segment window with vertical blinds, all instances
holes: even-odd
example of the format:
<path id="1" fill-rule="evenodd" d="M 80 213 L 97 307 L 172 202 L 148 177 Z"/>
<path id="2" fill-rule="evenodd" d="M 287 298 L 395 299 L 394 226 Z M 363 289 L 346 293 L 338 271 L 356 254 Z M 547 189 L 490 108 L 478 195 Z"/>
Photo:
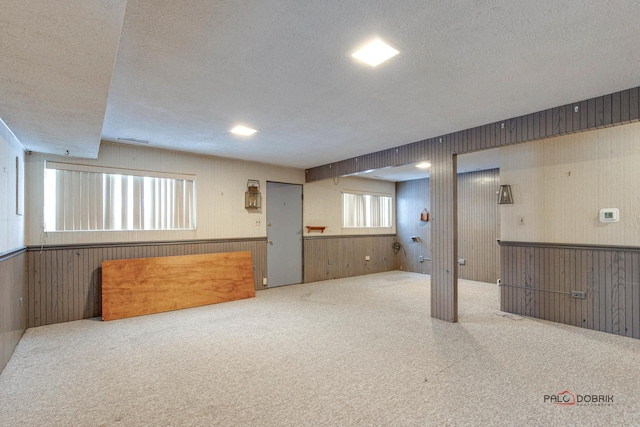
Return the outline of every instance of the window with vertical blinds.
<path id="1" fill-rule="evenodd" d="M 343 209 L 343 227 L 348 228 L 375 228 L 392 227 L 393 219 L 392 196 L 380 194 L 368 194 L 364 193 L 343 191 L 342 195 Z"/>
<path id="2" fill-rule="evenodd" d="M 45 192 L 44 208 L 45 218 L 45 231 L 167 230 L 196 229 L 195 196 L 196 181 L 194 175 L 185 175 L 106 168 L 81 165 L 47 162 L 45 168 L 44 184 Z"/>

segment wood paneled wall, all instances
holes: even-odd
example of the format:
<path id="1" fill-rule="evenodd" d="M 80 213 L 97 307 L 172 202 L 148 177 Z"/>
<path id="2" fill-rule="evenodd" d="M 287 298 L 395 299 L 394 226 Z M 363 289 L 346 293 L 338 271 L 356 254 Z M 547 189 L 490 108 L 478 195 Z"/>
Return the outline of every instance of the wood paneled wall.
<path id="1" fill-rule="evenodd" d="M 477 281 L 495 283 L 500 276 L 500 252 L 498 243 L 496 239 L 500 238 L 500 212 L 496 192 L 499 187 L 499 169 L 458 174 L 458 259 L 465 259 L 465 265 L 459 265 L 458 273 L 460 278 Z"/>
<path id="2" fill-rule="evenodd" d="M 101 316 L 101 262 L 107 260 L 228 252 L 251 251 L 254 265 L 255 290 L 264 289 L 261 278 L 266 277 L 266 238 L 255 239 L 156 243 L 93 245 L 46 247 L 29 247 L 27 264 L 28 312 L 28 327 L 33 327 Z"/>
<path id="3" fill-rule="evenodd" d="M 26 258 L 25 250 L 21 249 L 4 255 L 0 259 L 0 373 L 8 362 L 19 341 L 27 327 L 27 296 L 25 276 Z"/>
<path id="4" fill-rule="evenodd" d="M 430 178 L 420 179 L 396 183 L 397 240 L 401 247 L 396 256 L 397 263 L 396 269 L 426 274 L 431 274 L 431 222 L 420 221 L 420 214 L 425 209 L 430 210 Z M 423 256 L 423 262 L 419 261 L 419 256 Z M 411 237 L 417 237 L 417 241 L 413 241 Z"/>
<path id="5" fill-rule="evenodd" d="M 451 173 L 453 162 L 450 155 L 471 152 L 546 138 L 635 122 L 640 119 L 640 87 L 630 89 L 568 104 L 428 139 L 338 162 L 314 167 L 305 171 L 306 182 L 310 182 L 385 167 L 402 165 L 429 159 L 432 165 L 431 208 L 434 215 L 432 229 L 431 314 L 437 318 L 453 321 L 457 318 L 457 252 L 455 236 L 457 225 L 455 174 Z"/>
<path id="6" fill-rule="evenodd" d="M 465 259 L 465 264 L 458 267 L 458 277 L 470 280 L 495 283 L 499 277 L 500 272 L 499 257 L 499 247 L 496 241 L 500 233 L 499 210 L 496 201 L 496 190 L 499 185 L 499 169 L 458 174 L 458 258 Z M 397 183 L 396 191 L 397 201 L 397 240 L 402 246 L 397 256 L 397 269 L 421 273 L 430 274 L 431 266 L 431 223 L 419 221 L 420 213 L 423 209 L 430 209 L 430 178 Z M 419 237 L 417 242 L 412 241 L 411 236 Z M 418 256 L 422 256 L 426 259 L 421 263 Z"/>
<path id="7" fill-rule="evenodd" d="M 304 283 L 333 279 L 349 277 L 394 270 L 396 261 L 393 249 L 394 235 L 375 235 L 371 236 L 348 236 L 304 237 Z M 370 260 L 366 261 L 365 256 L 370 256 Z"/>
<path id="8" fill-rule="evenodd" d="M 431 155 L 432 162 L 430 180 L 430 198 L 432 231 L 431 236 L 432 240 L 431 301 L 431 313 L 432 317 L 451 322 L 457 322 L 458 316 L 458 305 L 457 301 L 458 287 L 458 247 L 457 235 L 458 231 L 457 202 L 457 155 L 451 153 L 449 144 L 439 144 Z"/>
<path id="9" fill-rule="evenodd" d="M 612 247 L 566 246 L 555 244 L 548 244 L 513 242 L 501 242 L 501 310 L 518 314 L 640 339 L 640 248 Z M 572 298 L 571 291 L 586 292 L 586 299 Z"/>

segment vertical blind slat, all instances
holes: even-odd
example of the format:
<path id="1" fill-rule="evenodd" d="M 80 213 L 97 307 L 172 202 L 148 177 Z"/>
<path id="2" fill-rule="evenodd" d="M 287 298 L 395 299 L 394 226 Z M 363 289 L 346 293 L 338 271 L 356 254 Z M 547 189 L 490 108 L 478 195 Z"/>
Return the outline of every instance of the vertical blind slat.
<path id="1" fill-rule="evenodd" d="M 47 186 L 54 194 L 45 195 L 46 231 L 111 230 L 141 230 L 195 229 L 195 182 L 190 180 L 129 175 L 107 174 L 91 172 L 47 169 L 45 180 L 54 180 Z"/>
<path id="2" fill-rule="evenodd" d="M 343 192 L 343 227 L 392 227 L 392 197 L 390 196 L 363 194 Z"/>

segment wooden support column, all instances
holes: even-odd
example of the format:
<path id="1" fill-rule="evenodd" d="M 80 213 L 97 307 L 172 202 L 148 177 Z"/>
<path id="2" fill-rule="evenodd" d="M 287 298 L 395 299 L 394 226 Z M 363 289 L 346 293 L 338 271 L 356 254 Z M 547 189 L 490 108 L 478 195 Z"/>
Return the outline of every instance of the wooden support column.
<path id="1" fill-rule="evenodd" d="M 431 279 L 431 316 L 449 322 L 458 322 L 457 281 L 458 274 L 457 253 L 457 155 L 451 152 L 451 143 L 446 136 L 441 139 L 437 139 L 432 147 L 430 185 L 430 202 L 432 214 L 431 227 L 432 246 L 431 251 L 432 264 Z"/>

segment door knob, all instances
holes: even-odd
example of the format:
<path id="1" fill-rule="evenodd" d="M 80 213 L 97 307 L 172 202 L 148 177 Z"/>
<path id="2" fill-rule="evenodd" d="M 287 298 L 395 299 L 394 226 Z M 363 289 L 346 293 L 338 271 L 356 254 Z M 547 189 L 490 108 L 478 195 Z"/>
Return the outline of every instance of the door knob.
<path id="1" fill-rule="evenodd" d="M 269 239 L 267 242 L 269 242 L 267 243 L 273 245 L 273 241 Z"/>

